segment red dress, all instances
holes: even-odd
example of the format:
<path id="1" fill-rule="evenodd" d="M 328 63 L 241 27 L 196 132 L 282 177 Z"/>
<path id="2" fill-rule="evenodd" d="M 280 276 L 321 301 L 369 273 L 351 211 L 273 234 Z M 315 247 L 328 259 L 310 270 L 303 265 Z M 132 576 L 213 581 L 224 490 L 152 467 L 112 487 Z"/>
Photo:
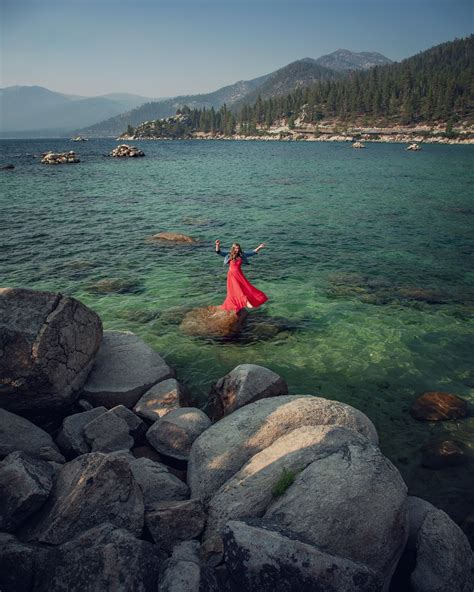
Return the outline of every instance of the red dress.
<path id="1" fill-rule="evenodd" d="M 227 278 L 227 296 L 221 307 L 226 310 L 236 310 L 237 312 L 250 304 L 254 308 L 258 307 L 268 300 L 266 294 L 254 287 L 244 275 L 241 269 L 242 260 L 240 257 L 229 262 L 229 268 Z"/>

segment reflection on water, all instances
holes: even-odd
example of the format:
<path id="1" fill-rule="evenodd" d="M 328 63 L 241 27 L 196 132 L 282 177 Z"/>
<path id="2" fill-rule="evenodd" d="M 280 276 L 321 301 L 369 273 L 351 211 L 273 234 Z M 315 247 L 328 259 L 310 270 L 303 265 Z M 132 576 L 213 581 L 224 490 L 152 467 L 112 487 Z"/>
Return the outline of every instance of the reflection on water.
<path id="1" fill-rule="evenodd" d="M 382 449 L 401 471 L 412 493 L 427 498 L 461 522 L 474 506 L 474 462 L 438 470 L 421 467 L 421 446 L 437 437 L 462 442 L 472 460 L 474 418 L 431 425 L 413 420 L 408 412 L 415 395 L 430 389 L 456 393 L 474 404 L 474 374 L 472 370 L 474 291 L 472 211 L 472 146 L 428 146 L 414 158 L 398 145 L 376 145 L 361 155 L 345 144 L 232 142 L 145 142 L 145 159 L 122 161 L 102 157 L 116 145 L 113 140 L 92 140 L 80 147 L 81 164 L 71 167 L 43 167 L 30 155 L 69 149 L 69 141 L 2 141 L 2 161 L 14 163 L 16 169 L 1 176 L 0 266 L 1 284 L 62 291 L 77 297 L 100 314 L 106 328 L 135 331 L 165 356 L 194 394 L 203 402 L 212 382 L 239 363 L 252 362 L 268 366 L 286 378 L 292 394 L 315 394 L 344 401 L 366 412 L 379 430 Z M 264 309 L 252 312 L 248 327 L 238 341 L 220 342 L 192 338 L 179 333 L 179 322 L 190 308 L 220 303 L 225 297 L 225 268 L 212 251 L 216 237 L 227 247 L 236 239 L 248 250 L 265 241 L 268 247 L 245 270 L 250 280 L 271 297 Z M 160 231 L 182 232 L 202 241 L 194 246 L 162 245 L 145 240 Z"/>

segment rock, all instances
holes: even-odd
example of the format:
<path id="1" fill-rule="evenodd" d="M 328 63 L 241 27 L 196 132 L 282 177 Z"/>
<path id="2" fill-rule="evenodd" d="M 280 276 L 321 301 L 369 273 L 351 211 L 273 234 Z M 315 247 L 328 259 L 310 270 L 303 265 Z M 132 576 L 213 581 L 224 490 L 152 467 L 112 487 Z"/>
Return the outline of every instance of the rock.
<path id="1" fill-rule="evenodd" d="M 46 561 L 42 564 L 37 577 L 35 592 L 57 592 L 61 591 L 76 592 L 100 592 L 104 591 L 117 592 L 156 592 L 160 566 L 164 560 L 164 556 L 152 543 L 135 538 L 131 533 L 108 524 L 102 524 L 79 535 L 72 540 L 50 551 Z"/>
<path id="2" fill-rule="evenodd" d="M 414 496 L 407 496 L 407 504 L 409 523 L 409 533 L 407 543 L 407 548 L 415 549 L 419 530 L 428 512 L 435 511 L 438 509 L 427 501 Z"/>
<path id="3" fill-rule="evenodd" d="M 84 427 L 93 420 L 104 414 L 108 410 L 104 407 L 97 407 L 90 410 L 68 416 L 64 420 L 57 438 L 57 444 L 68 459 L 90 452 L 90 448 L 84 436 Z"/>
<path id="4" fill-rule="evenodd" d="M 412 416 L 417 420 L 437 421 L 461 418 L 467 416 L 467 402 L 455 395 L 448 393 L 434 391 L 432 392 L 426 392 L 416 399 L 412 406 L 410 411 Z"/>
<path id="5" fill-rule="evenodd" d="M 46 552 L 36 547 L 22 543 L 13 536 L 5 533 L 0 533 L 0 590 L 3 592 L 32 592 L 35 578 L 38 567 L 44 559 Z"/>
<path id="6" fill-rule="evenodd" d="M 133 146 L 125 145 L 127 144 L 122 144 L 111 151 L 110 156 L 115 157 L 121 158 L 126 157 L 142 157 L 146 154 L 141 150 Z"/>
<path id="7" fill-rule="evenodd" d="M 123 419 L 112 410 L 100 415 L 84 426 L 84 436 L 89 445 L 92 452 L 104 452 L 104 453 L 122 450 L 130 450 L 134 443 L 133 439 L 130 435 L 128 425 Z"/>
<path id="8" fill-rule="evenodd" d="M 161 232 L 152 236 L 153 239 L 156 240 L 180 243 L 195 244 L 199 242 L 192 237 L 184 234 L 173 232 Z"/>
<path id="9" fill-rule="evenodd" d="M 207 409 L 211 418 L 216 421 L 247 404 L 263 398 L 288 394 L 288 387 L 284 379 L 272 371 L 264 367 L 253 364 L 242 364 L 235 368 L 211 387 Z"/>
<path id="10" fill-rule="evenodd" d="M 211 567 L 216 567 L 223 562 L 224 550 L 223 540 L 221 534 L 210 535 L 206 532 L 206 537 L 200 548 L 200 558 L 202 563 Z"/>
<path id="11" fill-rule="evenodd" d="M 469 586 L 473 564 L 473 554 L 468 541 L 461 529 L 441 509 L 428 512 L 419 529 L 416 545 L 417 554 L 416 565 L 411 577 L 413 592 L 469 592 Z"/>
<path id="12" fill-rule="evenodd" d="M 189 561 L 198 565 L 200 565 L 199 553 L 200 545 L 199 540 L 188 540 L 180 542 L 173 547 L 172 555 L 172 559 L 179 561 Z"/>
<path id="13" fill-rule="evenodd" d="M 150 509 L 156 502 L 175 500 L 183 500 L 189 498 L 189 490 L 188 486 L 175 476 L 169 472 L 167 467 L 164 465 L 145 458 L 137 459 L 130 463 L 132 473 L 142 492 L 145 510 Z"/>
<path id="14" fill-rule="evenodd" d="M 295 477 L 293 484 L 268 507 L 263 518 L 264 524 L 280 529 L 289 530 L 299 539 L 322 549 L 327 553 L 337 555 L 368 566 L 382 576 L 385 582 L 389 582 L 404 549 L 408 535 L 408 514 L 406 504 L 407 489 L 399 472 L 377 447 L 367 442 L 351 443 L 314 461 Z"/>
<path id="15" fill-rule="evenodd" d="M 200 499 L 206 504 L 220 487 L 238 471 L 250 458 L 270 445 L 279 438 L 299 427 L 311 425 L 339 425 L 359 432 L 374 443 L 378 442 L 377 433 L 372 423 L 364 414 L 352 407 L 343 403 L 312 396 L 280 396 L 260 400 L 245 406 L 210 427 L 196 439 L 192 447 L 188 467 L 188 483 L 191 489 L 191 496 Z"/>
<path id="16" fill-rule="evenodd" d="M 0 529 L 6 531 L 13 532 L 42 506 L 47 499 L 53 486 L 53 471 L 47 462 L 32 458 L 22 452 L 12 452 L 0 464 Z"/>
<path id="17" fill-rule="evenodd" d="M 134 407 L 134 412 L 144 419 L 154 422 L 170 411 L 180 407 L 180 401 L 182 398 L 182 393 L 180 385 L 174 378 L 170 378 L 152 386 L 139 400 Z"/>
<path id="18" fill-rule="evenodd" d="M 3 458 L 12 452 L 18 451 L 22 451 L 29 455 L 46 461 L 65 462 L 64 458 L 49 434 L 26 419 L 0 408 L 0 458 Z"/>
<path id="19" fill-rule="evenodd" d="M 114 278 L 109 278 L 107 279 L 103 279 L 88 285 L 87 290 L 92 293 L 104 294 L 113 293 L 117 293 L 121 294 L 126 293 L 135 293 L 140 291 L 140 286 L 133 280 Z"/>
<path id="20" fill-rule="evenodd" d="M 439 441 L 435 440 L 426 443 L 422 448 L 422 465 L 428 468 L 437 469 L 452 466 L 458 466 L 466 463 L 468 460 L 466 453 L 465 445 L 461 442 L 450 440 Z"/>
<path id="21" fill-rule="evenodd" d="M 211 422 L 207 415 L 199 409 L 190 407 L 186 407 L 178 409 L 172 410 L 153 424 L 148 431 L 146 435 L 149 442 L 159 453 L 178 460 L 188 460 L 192 444 L 198 436 L 210 426 Z"/>
<path id="22" fill-rule="evenodd" d="M 12 164 L 5 164 L 7 165 L 2 165 L 0 168 L 2 170 L 11 170 L 15 169 L 15 166 Z"/>
<path id="23" fill-rule="evenodd" d="M 87 411 L 88 411 L 94 408 L 91 403 L 84 399 L 80 399 L 76 401 L 76 408 L 80 410 L 80 412 Z"/>
<path id="24" fill-rule="evenodd" d="M 122 405 L 117 406 L 112 408 L 111 411 L 126 422 L 128 426 L 129 432 L 134 440 L 135 444 L 140 443 L 144 441 L 145 436 L 148 426 L 134 413 L 129 409 Z"/>
<path id="25" fill-rule="evenodd" d="M 130 332 L 106 331 L 93 368 L 84 387 L 83 396 L 95 406 L 103 405 L 109 409 L 121 404 L 129 408 L 133 407 L 140 397 L 153 385 L 168 378 L 172 377 L 174 373 L 162 358 L 136 335 Z"/>
<path id="26" fill-rule="evenodd" d="M 206 515 L 200 501 L 191 499 L 182 501 L 169 501 L 156 503 L 145 515 L 145 519 L 147 527 L 153 539 L 158 546 L 167 553 L 171 553 L 173 546 L 181 541 L 198 538 L 204 529 L 206 519 Z"/>
<path id="27" fill-rule="evenodd" d="M 24 536 L 25 540 L 57 545 L 61 544 L 82 532 L 104 522 L 109 522 L 117 528 L 124 528 L 139 537 L 143 528 L 144 510 L 142 494 L 133 477 L 127 460 L 118 456 L 92 453 L 83 455 L 64 465 L 57 479 L 48 501 L 41 511 L 37 524 L 25 529 Z"/>
<path id="28" fill-rule="evenodd" d="M 349 444 L 367 445 L 367 439 L 357 432 L 337 426 L 306 426 L 294 430 L 274 441 L 271 445 L 255 455 L 231 478 L 218 490 L 209 503 L 207 527 L 205 537 L 206 541 L 212 535 L 221 533 L 228 520 L 263 516 L 275 498 L 275 488 L 285 471 L 295 477 L 310 464 L 322 458 L 346 449 Z"/>
<path id="29" fill-rule="evenodd" d="M 79 163 L 80 160 L 73 151 L 68 151 L 70 152 L 58 153 L 49 152 L 43 155 L 41 162 L 43 164 L 53 165 L 69 163 Z"/>
<path id="30" fill-rule="evenodd" d="M 200 566 L 192 562 L 184 561 L 170 560 L 166 562 L 164 570 L 160 577 L 158 588 L 159 592 L 200 592 L 201 572 Z"/>
<path id="31" fill-rule="evenodd" d="M 235 336 L 242 331 L 248 314 L 243 308 L 238 314 L 234 311 L 228 311 L 215 306 L 209 306 L 202 308 L 197 308 L 192 310 L 186 314 L 180 325 L 180 329 L 186 334 L 192 336 L 226 338 Z"/>
<path id="32" fill-rule="evenodd" d="M 380 592 L 382 585 L 380 578 L 374 571 L 363 565 L 321 550 L 313 546 L 268 529 L 237 521 L 230 521 L 224 531 L 225 563 L 229 572 L 234 589 L 252 592 Z"/>
<path id="33" fill-rule="evenodd" d="M 91 368 L 102 337 L 102 325 L 98 315 L 73 298 L 54 293 L 4 287 L 0 292 L 0 357 L 2 361 L 0 368 L 0 406 L 15 412 L 30 413 L 46 409 L 50 412 L 51 408 L 67 404 L 74 400 L 84 383 Z"/>

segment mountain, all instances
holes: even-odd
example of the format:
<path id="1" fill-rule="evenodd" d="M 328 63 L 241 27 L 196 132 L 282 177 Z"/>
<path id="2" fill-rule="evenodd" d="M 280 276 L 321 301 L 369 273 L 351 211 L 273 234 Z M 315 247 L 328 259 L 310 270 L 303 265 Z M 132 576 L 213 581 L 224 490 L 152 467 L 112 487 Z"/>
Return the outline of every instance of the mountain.
<path id="1" fill-rule="evenodd" d="M 14 86 L 0 89 L 1 117 L 1 130 L 3 136 L 14 135 L 28 135 L 33 136 L 44 135 L 48 136 L 68 134 L 71 129 L 86 126 L 122 112 L 150 100 L 149 98 L 126 94 L 113 94 L 96 97 L 82 97 L 55 92 L 40 86 Z"/>
<path id="2" fill-rule="evenodd" d="M 84 129 L 76 132 L 88 136 L 107 136 L 121 134 L 130 124 L 134 127 L 144 122 L 169 117 L 175 114 L 177 110 L 186 105 L 193 109 L 210 108 L 218 109 L 225 104 L 234 110 L 238 110 L 245 104 L 252 104 L 259 95 L 263 98 L 285 95 L 296 88 L 308 86 L 319 80 L 333 80 L 341 78 L 344 74 L 344 68 L 331 69 L 319 62 L 331 56 L 323 56 L 317 60 L 306 58 L 293 62 L 269 74 L 247 81 L 240 81 L 211 93 L 198 95 L 184 95 L 161 101 L 152 102 Z M 347 50 L 339 50 L 332 55 L 342 53 L 346 54 L 346 64 L 352 55 L 351 69 L 370 68 L 370 63 L 377 64 L 382 60 L 385 64 L 391 60 L 377 53 L 354 53 Z"/>
<path id="3" fill-rule="evenodd" d="M 393 63 L 390 59 L 377 52 L 362 52 L 358 53 L 343 49 L 339 49 L 332 53 L 322 56 L 314 61 L 318 64 L 327 68 L 338 71 L 351 70 L 366 70 L 373 67 Z"/>
<path id="4" fill-rule="evenodd" d="M 175 114 L 177 110 L 185 105 L 195 108 L 219 108 L 222 104 L 232 105 L 261 85 L 269 76 L 265 75 L 248 81 L 239 81 L 233 84 L 221 88 L 211 93 L 195 95 L 185 95 L 158 101 L 149 102 L 139 107 L 78 131 L 81 135 L 92 136 L 109 136 L 121 134 L 128 125 L 136 126 L 145 121 L 169 117 Z"/>

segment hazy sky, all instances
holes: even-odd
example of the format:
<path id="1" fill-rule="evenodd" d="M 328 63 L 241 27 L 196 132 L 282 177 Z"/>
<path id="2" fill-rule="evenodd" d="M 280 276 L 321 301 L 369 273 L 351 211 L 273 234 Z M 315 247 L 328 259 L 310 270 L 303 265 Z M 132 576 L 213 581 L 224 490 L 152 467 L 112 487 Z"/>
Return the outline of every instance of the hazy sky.
<path id="1" fill-rule="evenodd" d="M 1 0 L 2 49 L 0 86 L 23 85 L 40 85 L 60 92 L 84 95 L 97 95 L 112 92 L 128 92 L 154 97 L 211 91 L 241 79 L 249 79 L 262 75 L 303 57 L 317 57 L 343 47 L 355 51 L 379 51 L 391 59 L 399 60 L 439 43 L 468 35 L 473 31 L 473 0 L 194 0 Z"/>

